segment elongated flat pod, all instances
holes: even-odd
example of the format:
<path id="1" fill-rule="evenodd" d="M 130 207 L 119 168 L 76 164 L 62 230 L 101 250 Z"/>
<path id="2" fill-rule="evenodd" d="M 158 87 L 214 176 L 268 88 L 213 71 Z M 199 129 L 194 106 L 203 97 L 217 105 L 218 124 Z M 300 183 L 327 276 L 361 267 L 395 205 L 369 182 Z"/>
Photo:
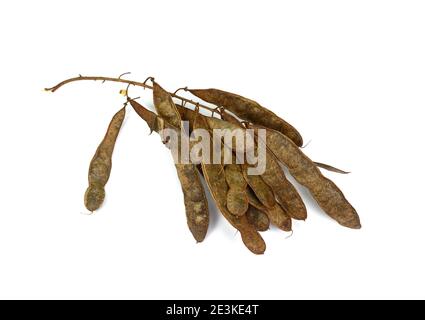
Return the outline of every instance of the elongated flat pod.
<path id="1" fill-rule="evenodd" d="M 292 222 L 291 218 L 281 206 L 277 203 L 273 208 L 269 208 L 265 211 L 269 218 L 271 223 L 278 227 L 280 229 L 284 231 L 288 232 L 292 230 Z"/>
<path id="2" fill-rule="evenodd" d="M 196 166 L 193 164 L 175 164 L 177 172 L 183 193 L 186 212 L 187 223 L 190 231 L 197 242 L 202 242 L 206 235 L 209 223 L 209 213 L 208 204 L 203 186 L 200 179 Z M 149 110 L 133 100 L 129 100 L 130 103 L 138 115 L 143 118 L 152 130 L 158 132 L 164 127 L 177 129 Z"/>
<path id="3" fill-rule="evenodd" d="M 299 132 L 290 124 L 268 109 L 254 101 L 239 95 L 232 93 L 216 89 L 188 89 L 192 94 L 210 103 L 221 106 L 230 111 L 242 119 L 251 122 L 251 123 L 261 125 L 281 132 L 289 138 L 297 145 L 301 147 L 303 144 L 302 138 Z"/>
<path id="4" fill-rule="evenodd" d="M 248 199 L 250 206 L 254 207 L 267 215 L 271 223 L 284 231 L 291 231 L 292 225 L 291 217 L 287 213 L 285 209 L 277 202 L 273 207 L 269 208 L 265 207 L 257 197 L 252 189 L 253 188 L 248 187 L 247 190 Z"/>
<path id="5" fill-rule="evenodd" d="M 158 117 L 158 115 L 151 111 L 147 109 L 136 101 L 134 100 L 128 99 L 128 101 L 135 111 L 147 124 L 152 132 L 153 131 L 159 133 L 160 128 L 164 126 L 159 124 L 159 120 L 163 118 Z"/>
<path id="6" fill-rule="evenodd" d="M 247 188 L 247 192 L 248 200 L 249 204 L 262 211 L 266 211 L 266 207 L 263 205 L 254 192 L 250 186 L 248 184 Z"/>
<path id="7" fill-rule="evenodd" d="M 293 177 L 302 185 L 306 187 L 322 209 L 331 217 L 344 226 L 355 229 L 361 228 L 360 219 L 356 211 L 347 200 L 339 188 L 330 180 L 322 175 L 320 171 L 314 163 L 289 139 L 278 131 L 267 129 L 266 140 L 267 145 L 277 158 L 286 166 Z"/>
<path id="8" fill-rule="evenodd" d="M 224 166 L 225 170 L 225 175 L 226 181 L 229 187 L 227 194 L 227 207 L 231 213 L 235 215 L 240 216 L 246 213 L 248 209 L 248 197 L 246 193 L 247 184 L 245 180 L 239 165 L 235 164 L 227 164 Z"/>
<path id="9" fill-rule="evenodd" d="M 92 212 L 98 209 L 102 204 L 104 200 L 105 194 L 104 188 L 109 179 L 112 166 L 112 156 L 116 141 L 125 117 L 125 106 L 115 114 L 110 122 L 106 133 L 102 141 L 98 147 L 92 159 L 90 164 L 88 177 L 89 185 L 85 193 L 84 202 L 87 209 Z"/>
<path id="10" fill-rule="evenodd" d="M 270 221 L 266 213 L 262 211 L 251 205 L 250 205 L 246 213 L 247 218 L 250 224 L 254 226 L 254 228 L 258 231 L 266 231 L 269 229 Z"/>
<path id="11" fill-rule="evenodd" d="M 189 129 L 191 133 L 193 129 L 193 123 L 195 118 L 197 114 L 196 112 L 192 110 L 177 104 L 175 104 L 176 107 L 179 113 L 182 120 L 190 122 L 189 123 Z"/>
<path id="12" fill-rule="evenodd" d="M 278 202 L 284 207 L 289 216 L 297 220 L 305 220 L 307 217 L 307 210 L 301 197 L 296 189 L 286 177 L 282 169 L 272 153 L 270 151 L 266 151 L 266 167 L 265 171 L 261 177 L 272 189 Z"/>
<path id="13" fill-rule="evenodd" d="M 256 229 L 250 224 L 245 215 L 237 216 L 231 214 L 227 208 L 227 196 L 228 186 L 225 177 L 223 166 L 220 164 L 210 164 L 203 162 L 201 164 L 203 174 L 217 206 L 227 221 L 241 233 L 242 240 L 246 247 L 252 252 L 256 254 L 263 254 L 266 248 L 266 244 Z M 208 125 L 204 122 L 202 117 L 197 117 L 194 123 L 194 129 L 203 129 L 208 130 Z"/>
<path id="14" fill-rule="evenodd" d="M 242 165 L 243 173 L 244 177 L 248 184 L 262 204 L 267 208 L 273 208 L 276 204 L 275 196 L 271 187 L 263 180 L 262 176 L 256 175 L 249 175 L 247 171 L 248 167 L 247 165 Z"/>
<path id="15" fill-rule="evenodd" d="M 190 230 L 197 242 L 202 242 L 206 235 L 209 223 L 209 215 L 208 204 L 200 178 L 195 165 L 191 164 L 177 164 L 175 165 L 184 195 L 184 200 L 186 211 L 187 223 Z"/>
<path id="16" fill-rule="evenodd" d="M 179 113 L 174 103 L 170 94 L 166 91 L 158 84 L 155 81 L 153 84 L 153 99 L 155 108 L 159 116 L 160 116 L 167 122 L 177 128 L 181 128 L 181 118 Z"/>

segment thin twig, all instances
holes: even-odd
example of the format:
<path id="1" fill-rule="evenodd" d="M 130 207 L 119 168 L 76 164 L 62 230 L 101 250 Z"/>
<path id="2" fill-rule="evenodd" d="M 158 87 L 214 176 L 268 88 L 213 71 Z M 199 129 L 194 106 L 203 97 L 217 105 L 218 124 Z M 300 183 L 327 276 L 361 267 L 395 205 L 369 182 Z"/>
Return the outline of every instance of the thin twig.
<path id="1" fill-rule="evenodd" d="M 80 76 L 78 77 L 70 78 L 65 80 L 50 88 L 45 88 L 45 92 L 46 91 L 54 92 L 63 86 L 69 83 L 78 81 L 87 80 L 97 81 L 100 80 L 104 82 L 108 81 L 113 82 L 125 83 L 131 85 L 142 87 L 148 89 L 153 89 L 153 87 L 149 85 L 142 82 L 135 81 L 118 78 L 109 77 L 91 76 Z M 187 103 L 189 103 L 195 106 L 197 105 L 202 108 L 212 111 L 215 109 L 198 103 L 194 101 L 177 95 L 173 93 L 168 93 L 173 97 L 181 100 Z"/>

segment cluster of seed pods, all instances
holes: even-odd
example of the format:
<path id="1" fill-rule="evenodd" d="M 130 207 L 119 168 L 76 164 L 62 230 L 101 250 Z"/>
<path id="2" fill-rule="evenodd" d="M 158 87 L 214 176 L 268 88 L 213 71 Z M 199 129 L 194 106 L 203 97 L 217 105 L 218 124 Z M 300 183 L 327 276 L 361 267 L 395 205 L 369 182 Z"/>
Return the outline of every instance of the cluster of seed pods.
<path id="1" fill-rule="evenodd" d="M 210 117 L 199 112 L 199 103 L 195 103 L 195 110 L 186 107 L 186 102 L 179 106 L 173 99 L 178 95 L 167 92 L 152 78 L 152 86 L 119 78 L 85 77 L 80 76 L 63 82 L 52 88 L 45 90 L 54 91 L 66 83 L 79 80 L 100 80 L 122 82 L 145 87 L 153 90 L 153 100 L 156 112 L 150 111 L 135 100 L 128 97 L 124 107 L 113 116 L 104 138 L 98 147 L 90 164 L 88 178 L 89 184 L 84 199 L 86 208 L 91 211 L 95 211 L 102 205 L 105 195 L 105 187 L 111 172 L 113 150 L 126 113 L 125 109 L 128 103 L 146 123 L 152 131 L 159 133 L 164 129 L 174 129 L 179 135 L 179 142 L 183 138 L 190 139 L 192 131 L 200 129 L 210 132 L 216 129 L 239 130 L 251 135 L 255 141 L 264 143 L 266 147 L 265 170 L 261 175 L 249 175 L 250 164 L 236 161 L 238 151 L 236 145 L 221 143 L 221 149 L 229 149 L 232 154 L 232 163 L 216 163 L 204 158 L 198 162 L 180 163 L 176 162 L 175 166 L 183 194 L 188 228 L 197 242 L 202 242 L 207 234 L 209 223 L 209 209 L 205 190 L 202 183 L 203 178 L 217 207 L 224 217 L 240 234 L 243 242 L 250 251 L 256 254 L 263 254 L 267 246 L 259 233 L 268 230 L 271 224 L 286 232 L 292 230 L 292 220 L 307 220 L 307 209 L 297 190 L 287 178 L 283 169 L 285 166 L 297 182 L 306 188 L 324 212 L 343 226 L 355 229 L 361 228 L 359 216 L 338 187 L 321 173 L 320 168 L 341 173 L 346 172 L 325 164 L 314 162 L 307 157 L 301 149 L 303 142 L 301 135 L 292 125 L 258 103 L 242 96 L 217 89 L 184 89 L 198 98 L 216 106 Z M 182 121 L 189 122 L 189 129 L 182 128 Z M 262 138 L 258 133 L 260 129 L 267 133 Z M 179 97 L 182 102 L 193 101 Z"/>

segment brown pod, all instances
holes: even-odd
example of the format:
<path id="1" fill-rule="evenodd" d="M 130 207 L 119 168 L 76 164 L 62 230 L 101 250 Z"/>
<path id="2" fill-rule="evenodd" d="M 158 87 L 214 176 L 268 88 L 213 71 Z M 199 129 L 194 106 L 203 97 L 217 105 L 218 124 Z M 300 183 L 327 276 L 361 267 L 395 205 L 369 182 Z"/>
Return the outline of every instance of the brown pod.
<path id="1" fill-rule="evenodd" d="M 291 231 L 292 225 L 291 217 L 287 213 L 285 209 L 279 204 L 277 202 L 272 208 L 266 208 L 260 201 L 256 196 L 253 190 L 249 186 L 247 189 L 247 193 L 250 205 L 263 212 L 267 215 L 271 223 L 284 231 Z"/>
<path id="2" fill-rule="evenodd" d="M 230 111 L 242 119 L 251 122 L 251 123 L 261 125 L 281 132 L 291 139 L 296 145 L 301 147 L 303 145 L 303 141 L 301 135 L 294 127 L 271 111 L 254 101 L 236 94 L 216 89 L 188 89 L 192 94 L 210 103 L 221 106 Z"/>
<path id="3" fill-rule="evenodd" d="M 245 180 L 239 165 L 235 164 L 228 164 L 224 166 L 225 170 L 225 175 L 226 181 L 229 187 L 227 194 L 227 207 L 232 214 L 239 216 L 245 214 L 248 209 L 248 197 L 246 193 L 247 184 Z"/>
<path id="4" fill-rule="evenodd" d="M 205 192 L 195 165 L 191 164 L 175 164 L 177 172 L 183 193 L 186 212 L 187 223 L 190 231 L 197 242 L 202 242 L 206 235 L 209 223 L 209 214 L 208 203 L 206 197 Z M 165 126 L 166 127 L 173 128 L 173 126 L 167 123 L 155 114 L 133 100 L 128 100 L 138 115 L 143 118 L 152 130 L 157 132 Z"/>
<path id="5" fill-rule="evenodd" d="M 291 218 L 279 204 L 277 204 L 272 208 L 267 208 L 266 212 L 269 218 L 271 223 L 278 227 L 280 229 L 288 232 L 292 230 L 292 222 Z"/>
<path id="6" fill-rule="evenodd" d="M 154 131 L 158 133 L 160 129 L 160 125 L 158 125 L 158 121 L 159 117 L 153 112 L 147 109 L 140 104 L 136 101 L 134 100 L 128 99 L 128 101 L 135 111 L 148 125 L 152 133 L 152 131 Z"/>
<path id="7" fill-rule="evenodd" d="M 254 190 L 257 196 L 263 203 L 267 207 L 272 209 L 275 205 L 275 197 L 286 210 L 290 217 L 299 220 L 305 220 L 307 217 L 307 210 L 300 195 L 293 185 L 288 180 L 285 175 L 276 158 L 270 151 L 266 150 L 266 163 L 265 172 L 260 176 L 248 176 L 246 165 L 242 166 L 245 179 L 251 186 Z M 221 119 L 202 116 L 212 129 L 226 129 L 233 132 L 236 130 L 245 130 L 239 121 L 228 113 L 222 112 L 221 115 L 228 114 Z M 194 118 L 193 111 L 190 110 L 185 112 L 185 115 L 189 121 Z M 233 145 L 234 152 L 237 149 Z M 254 145 L 254 149 L 257 154 L 256 149 Z M 225 119 L 230 121 L 225 121 Z"/>
<path id="8" fill-rule="evenodd" d="M 87 209 L 92 212 L 98 209 L 102 204 L 104 200 L 105 194 L 104 188 L 109 179 L 112 166 L 112 156 L 116 141 L 125 117 L 125 106 L 115 114 L 110 122 L 110 123 L 104 138 L 98 147 L 95 154 L 92 159 L 90 164 L 88 177 L 89 185 L 85 193 L 84 202 Z"/>
<path id="9" fill-rule="evenodd" d="M 202 162 L 202 171 L 208 186 L 218 208 L 229 223 L 241 233 L 242 240 L 246 247 L 252 252 L 256 254 L 263 254 L 267 246 L 261 236 L 249 222 L 245 215 L 240 216 L 236 216 L 230 213 L 230 212 L 227 208 L 227 196 L 228 186 L 225 177 L 223 166 L 220 164 L 209 164 L 205 162 Z M 209 128 L 203 117 L 197 117 L 194 123 L 194 129 L 203 129 L 208 130 Z"/>
<path id="10" fill-rule="evenodd" d="M 206 235 L 209 223 L 209 214 L 208 203 L 205 194 L 204 189 L 195 165 L 191 164 L 175 164 L 176 168 L 183 192 L 186 211 L 187 223 L 190 230 L 197 242 L 202 242 Z"/>
<path id="11" fill-rule="evenodd" d="M 325 212 L 339 223 L 344 226 L 355 229 L 361 228 L 360 219 L 356 211 L 347 200 L 339 188 L 330 180 L 323 176 L 315 164 L 289 139 L 278 131 L 267 129 L 266 141 L 267 145 L 274 154 L 282 163 L 286 165 L 292 175 L 299 183 L 307 188 L 313 197 Z"/>
<path id="12" fill-rule="evenodd" d="M 250 224 L 254 226 L 254 228 L 258 231 L 266 231 L 269 229 L 270 221 L 266 213 L 255 207 L 251 205 L 249 205 L 248 210 L 246 213 L 247 218 Z"/>
<path id="13" fill-rule="evenodd" d="M 155 81 L 153 84 L 153 95 L 154 105 L 157 112 L 159 116 L 163 118 L 166 122 L 177 128 L 181 128 L 181 118 L 179 113 L 174 103 L 170 94 L 166 91 L 158 84 Z"/>
<path id="14" fill-rule="evenodd" d="M 285 209 L 289 216 L 297 220 L 305 220 L 307 217 L 307 210 L 305 205 L 301 197 L 298 192 L 295 188 L 289 181 L 286 177 L 282 169 L 272 153 L 267 150 L 266 165 L 266 169 L 262 176 L 263 180 L 270 186 L 274 193 L 278 201 Z"/>
<path id="15" fill-rule="evenodd" d="M 262 176 L 256 175 L 249 175 L 247 171 L 248 167 L 247 165 L 242 165 L 244 178 L 262 204 L 267 208 L 273 208 L 276 204 L 275 196 L 272 189 L 263 180 Z"/>

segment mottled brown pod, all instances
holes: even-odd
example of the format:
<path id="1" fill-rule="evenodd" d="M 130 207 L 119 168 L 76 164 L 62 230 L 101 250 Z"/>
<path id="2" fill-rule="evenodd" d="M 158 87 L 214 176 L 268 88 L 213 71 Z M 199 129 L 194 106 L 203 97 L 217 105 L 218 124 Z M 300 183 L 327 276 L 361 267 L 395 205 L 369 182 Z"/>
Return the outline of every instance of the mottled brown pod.
<path id="1" fill-rule="evenodd" d="M 191 164 L 175 164 L 175 165 L 183 193 L 186 211 L 187 224 L 192 234 L 197 242 L 202 242 L 206 235 L 209 223 L 209 214 L 208 203 L 206 198 L 204 189 L 195 165 Z M 158 132 L 163 127 L 174 127 L 163 120 L 154 113 L 148 110 L 134 100 L 128 100 L 138 115 L 143 118 L 152 130 Z M 160 123 L 161 121 L 166 124 L 164 125 Z M 168 116 L 172 119 L 171 115 Z"/>
<path id="2" fill-rule="evenodd" d="M 299 194 L 292 184 L 287 179 L 279 164 L 272 153 L 266 150 L 266 166 L 265 171 L 261 177 L 271 188 L 276 198 L 284 208 L 286 213 L 291 217 L 298 220 L 305 220 L 307 217 L 307 210 Z M 231 114 L 224 110 L 220 110 L 220 114 L 223 120 L 242 127 L 242 124 Z"/>
<path id="3" fill-rule="evenodd" d="M 252 189 L 248 187 L 247 192 L 250 206 L 254 207 L 264 213 L 268 216 L 270 222 L 276 226 L 284 231 L 291 231 L 292 225 L 291 217 L 287 214 L 285 209 L 282 208 L 280 204 L 276 203 L 273 207 L 269 208 L 265 207 L 260 201 L 257 197 Z"/>
<path id="4" fill-rule="evenodd" d="M 192 94 L 210 103 L 221 106 L 230 111 L 242 119 L 251 122 L 251 123 L 261 125 L 281 132 L 291 139 L 295 144 L 301 147 L 303 144 L 302 138 L 298 131 L 291 125 L 268 109 L 267 109 L 254 101 L 236 94 L 216 89 L 188 89 Z"/>
<path id="5" fill-rule="evenodd" d="M 292 230 L 292 222 L 291 218 L 279 204 L 276 204 L 273 208 L 269 208 L 265 211 L 269 218 L 271 223 L 276 226 L 280 229 L 288 232 Z"/>
<path id="6" fill-rule="evenodd" d="M 339 188 L 330 180 L 323 176 L 315 164 L 289 139 L 278 131 L 267 129 L 266 141 L 267 145 L 273 153 L 289 170 L 292 175 L 299 183 L 307 188 L 313 197 L 325 212 L 339 223 L 344 226 L 355 229 L 361 228 L 360 219 L 356 211 L 347 200 Z"/>
<path id="7" fill-rule="evenodd" d="M 270 221 L 266 213 L 255 207 L 251 205 L 250 204 L 246 213 L 247 218 L 250 224 L 254 226 L 254 228 L 258 231 L 266 231 L 269 229 Z"/>
<path id="8" fill-rule="evenodd" d="M 110 123 L 104 138 L 98 147 L 95 154 L 92 159 L 90 164 L 88 177 L 89 185 L 85 193 L 84 202 L 87 209 L 92 212 L 98 209 L 102 204 L 104 200 L 105 194 L 104 188 L 109 179 L 112 165 L 112 156 L 116 140 L 120 131 L 125 115 L 125 106 L 114 115 Z"/>
<path id="9" fill-rule="evenodd" d="M 158 84 L 155 81 L 153 84 L 153 95 L 154 105 L 157 112 L 159 116 L 163 118 L 166 122 L 177 128 L 181 128 L 181 118 L 179 113 L 174 103 L 170 94 L 166 91 Z"/>
<path id="10" fill-rule="evenodd" d="M 295 188 L 286 177 L 282 169 L 271 152 L 267 151 L 266 160 L 266 169 L 262 176 L 262 178 L 272 189 L 278 202 L 282 205 L 289 216 L 297 220 L 305 220 L 307 217 L 307 210 L 303 201 L 297 190 Z"/>
<path id="11" fill-rule="evenodd" d="M 249 222 L 245 215 L 239 216 L 231 214 L 227 207 L 227 194 L 228 188 L 223 167 L 221 164 L 210 164 L 203 161 L 202 164 L 202 169 L 206 182 L 217 205 L 222 214 L 229 222 L 234 227 L 241 233 L 242 240 L 246 247 L 252 252 L 256 254 L 263 254 L 266 248 L 266 244 L 258 232 Z M 201 129 L 208 130 L 209 128 L 203 117 L 197 117 L 194 123 L 194 129 Z"/>
<path id="12" fill-rule="evenodd" d="M 227 195 L 227 207 L 232 214 L 239 216 L 245 214 L 248 209 L 248 197 L 246 193 L 247 184 L 245 180 L 239 165 L 235 164 L 228 164 L 224 166 L 225 170 L 225 175 L 226 181 L 229 187 Z"/>
<path id="13" fill-rule="evenodd" d="M 190 230 L 197 242 L 202 242 L 206 235 L 209 223 L 209 213 L 208 204 L 200 178 L 195 166 L 192 164 L 175 164 L 176 168 L 183 192 L 186 211 L 187 223 Z"/>
<path id="14" fill-rule="evenodd" d="M 262 176 L 256 175 L 250 175 L 247 173 L 248 165 L 242 165 L 244 178 L 262 204 L 267 208 L 273 208 L 276 204 L 275 196 L 272 189 L 269 185 L 264 182 Z"/>

